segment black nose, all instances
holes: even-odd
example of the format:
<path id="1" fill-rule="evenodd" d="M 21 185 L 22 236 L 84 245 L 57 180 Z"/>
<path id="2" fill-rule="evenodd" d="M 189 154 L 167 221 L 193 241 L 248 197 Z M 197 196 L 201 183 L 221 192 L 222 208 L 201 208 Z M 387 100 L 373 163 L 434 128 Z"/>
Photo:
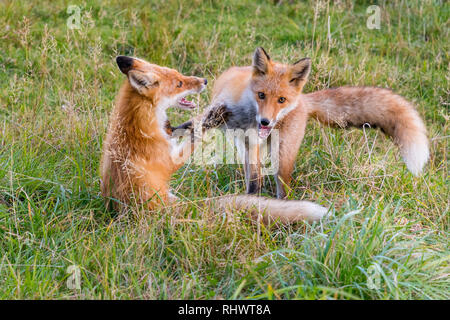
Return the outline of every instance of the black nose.
<path id="1" fill-rule="evenodd" d="M 124 56 L 118 56 L 117 58 L 116 56 L 116 61 L 119 67 L 119 69 L 123 72 L 121 73 L 127 74 L 130 69 L 132 68 L 134 59 L 130 57 Z"/>
<path id="2" fill-rule="evenodd" d="M 267 126 L 271 123 L 270 122 L 267 118 L 262 118 L 260 121 L 261 125 L 266 126 Z"/>
<path id="3" fill-rule="evenodd" d="M 204 79 L 204 83 L 206 86 L 208 82 L 206 78 Z"/>

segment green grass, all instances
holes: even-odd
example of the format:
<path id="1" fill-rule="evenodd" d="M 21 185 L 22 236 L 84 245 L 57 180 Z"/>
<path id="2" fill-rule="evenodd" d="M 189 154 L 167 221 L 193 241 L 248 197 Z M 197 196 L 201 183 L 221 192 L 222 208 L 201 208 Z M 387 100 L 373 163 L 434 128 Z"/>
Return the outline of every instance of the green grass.
<path id="1" fill-rule="evenodd" d="M 0 298 L 25 299 L 143 298 L 158 299 L 261 298 L 280 299 L 450 299 L 450 285 L 448 145 L 449 137 L 449 4 L 444 1 L 381 1 L 381 30 L 369 30 L 366 25 L 368 1 L 310 2 L 285 0 L 278 6 L 272 1 L 111 1 L 103 5 L 90 1 L 6 1 L 0 4 Z M 312 58 L 313 68 L 306 92 L 339 85 L 373 85 L 391 88 L 414 102 L 426 123 L 431 141 L 431 157 L 422 176 L 416 179 L 407 171 L 394 144 L 377 131 L 325 129 L 312 120 L 300 150 L 289 195 L 290 199 L 308 199 L 332 208 L 334 217 L 319 224 L 305 224 L 260 229 L 243 217 L 236 223 L 225 224 L 220 212 L 210 212 L 197 208 L 195 201 L 206 197 L 244 191 L 242 169 L 235 166 L 201 167 L 187 164 L 176 174 L 172 184 L 176 194 L 190 202 L 181 216 L 168 211 L 118 216 L 106 210 L 99 191 L 99 162 L 103 138 L 116 93 L 124 78 L 113 61 L 117 54 L 136 55 L 158 64 L 173 67 L 185 73 L 207 77 L 211 82 L 230 65 L 247 65 L 256 46 L 264 46 L 276 61 L 291 62 L 308 55 Z M 81 30 L 68 30 L 66 23 L 70 3 L 81 7 Z M 73 265 L 80 267 L 81 288 L 70 289 L 71 275 L 66 269 Z M 172 110 L 170 117 L 174 124 L 192 117 L 192 113 Z M 266 179 L 265 192 L 270 193 L 275 183 Z M 201 106 L 207 106 L 209 91 L 200 98 Z M 331 35 L 327 37 L 329 15 Z"/>

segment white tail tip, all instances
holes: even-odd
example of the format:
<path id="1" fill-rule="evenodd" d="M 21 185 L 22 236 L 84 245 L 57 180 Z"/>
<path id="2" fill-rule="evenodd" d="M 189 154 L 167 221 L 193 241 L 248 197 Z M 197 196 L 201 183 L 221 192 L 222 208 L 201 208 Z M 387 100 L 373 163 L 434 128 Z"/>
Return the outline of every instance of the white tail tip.
<path id="1" fill-rule="evenodd" d="M 328 212 L 328 209 L 317 204 L 312 202 L 306 201 L 302 201 L 301 204 L 300 211 L 304 212 L 307 220 L 311 222 L 320 220 L 326 216 Z"/>
<path id="2" fill-rule="evenodd" d="M 428 160 L 429 156 L 428 142 L 425 138 L 418 142 L 409 144 L 409 145 L 404 147 L 402 151 L 402 155 L 408 169 L 416 176 L 419 176 Z"/>

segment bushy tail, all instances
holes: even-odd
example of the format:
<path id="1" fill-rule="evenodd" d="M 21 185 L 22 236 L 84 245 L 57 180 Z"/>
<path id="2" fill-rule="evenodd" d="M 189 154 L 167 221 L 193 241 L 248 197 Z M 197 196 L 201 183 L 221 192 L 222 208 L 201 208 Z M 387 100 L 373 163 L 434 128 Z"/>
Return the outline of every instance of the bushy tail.
<path id="1" fill-rule="evenodd" d="M 393 138 L 395 143 L 399 146 L 401 154 L 409 170 L 415 175 L 419 175 L 427 161 L 429 156 L 429 148 L 425 125 L 418 113 L 410 102 L 388 89 L 369 87 L 340 87 L 335 89 L 328 89 L 304 95 L 304 100 L 309 111 L 309 115 L 328 125 L 336 125 L 343 128 L 352 126 L 359 127 L 369 124 L 372 128 L 377 127 Z"/>
<path id="2" fill-rule="evenodd" d="M 307 201 L 270 199 L 268 198 L 250 195 L 231 195 L 208 200 L 215 206 L 224 209 L 228 212 L 231 213 L 241 210 L 247 212 L 254 219 L 261 215 L 263 222 L 268 223 L 271 221 L 279 221 L 283 223 L 290 223 L 303 220 L 311 222 L 319 220 L 327 214 L 328 210 L 320 205 Z"/>

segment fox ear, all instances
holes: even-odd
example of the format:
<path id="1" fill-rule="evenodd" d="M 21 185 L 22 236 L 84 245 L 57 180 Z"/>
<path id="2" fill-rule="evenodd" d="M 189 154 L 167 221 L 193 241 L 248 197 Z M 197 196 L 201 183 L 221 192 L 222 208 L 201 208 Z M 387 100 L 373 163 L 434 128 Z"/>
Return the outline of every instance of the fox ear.
<path id="1" fill-rule="evenodd" d="M 293 85 L 297 86 L 301 83 L 304 83 L 307 79 L 311 69 L 311 59 L 309 58 L 303 58 L 292 65 L 291 70 L 291 76 L 290 83 Z"/>
<path id="2" fill-rule="evenodd" d="M 128 72 L 128 77 L 130 85 L 134 88 L 140 93 L 141 93 L 143 89 L 154 87 L 158 85 L 158 80 L 157 75 L 151 72 L 141 72 L 136 70 L 132 70 Z"/>
<path id="3" fill-rule="evenodd" d="M 270 57 L 262 47 L 258 47 L 255 51 L 254 53 L 252 66 L 253 66 L 254 73 L 261 74 L 263 75 L 267 73 L 269 69 Z"/>

